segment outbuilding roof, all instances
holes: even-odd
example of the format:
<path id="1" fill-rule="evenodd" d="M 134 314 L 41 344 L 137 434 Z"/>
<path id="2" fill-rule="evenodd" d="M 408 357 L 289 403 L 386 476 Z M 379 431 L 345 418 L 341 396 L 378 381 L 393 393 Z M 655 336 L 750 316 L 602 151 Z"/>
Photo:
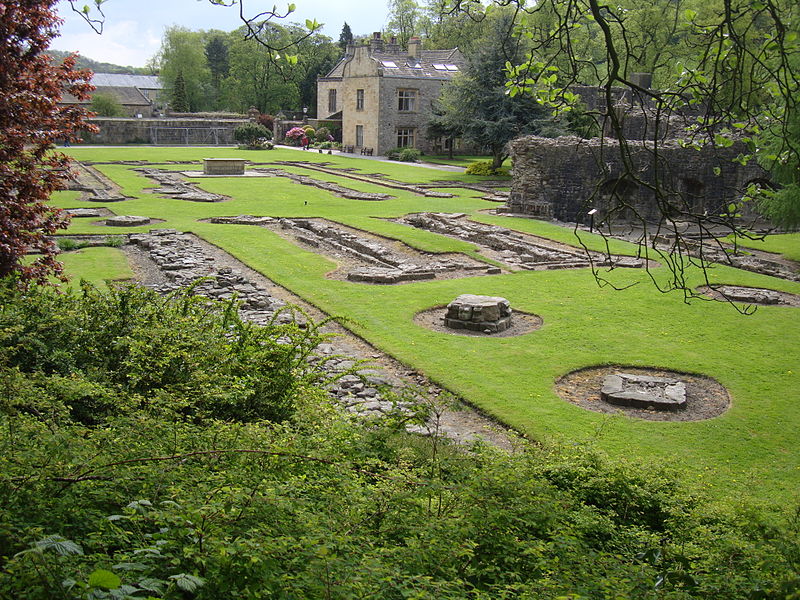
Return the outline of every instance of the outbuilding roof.
<path id="1" fill-rule="evenodd" d="M 92 84 L 98 87 L 132 87 L 142 89 L 162 90 L 163 86 L 158 76 L 103 73 L 94 73 L 91 80 Z"/>

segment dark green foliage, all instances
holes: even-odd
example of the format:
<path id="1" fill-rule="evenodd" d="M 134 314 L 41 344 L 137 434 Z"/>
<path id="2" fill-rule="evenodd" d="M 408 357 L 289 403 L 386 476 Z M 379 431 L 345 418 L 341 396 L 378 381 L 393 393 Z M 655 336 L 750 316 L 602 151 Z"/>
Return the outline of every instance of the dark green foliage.
<path id="1" fill-rule="evenodd" d="M 256 327 L 240 321 L 234 303 L 219 306 L 187 292 L 166 299 L 144 289 L 128 286 L 104 294 L 86 285 L 79 294 L 60 294 L 36 288 L 23 297 L 3 288 L 0 315 L 0 363 L 15 373 L 24 373 L 26 378 L 11 377 L 1 401 L 10 410 L 30 411 L 29 399 L 39 396 L 49 410 L 66 411 L 78 422 L 94 425 L 135 407 L 173 418 L 250 420 L 265 419 L 280 421 L 292 415 L 295 392 L 303 386 L 305 367 L 298 359 L 317 338 L 293 326 Z"/>
<path id="2" fill-rule="evenodd" d="M 480 148 L 485 148 L 493 157 L 492 168 L 498 169 L 507 157 L 507 143 L 523 134 L 538 133 L 545 124 L 552 132 L 556 125 L 548 115 L 546 109 L 531 97 L 513 96 L 507 94 L 505 68 L 508 60 L 513 62 L 521 57 L 523 49 L 519 41 L 505 35 L 513 24 L 514 14 L 498 10 L 493 17 L 487 19 L 482 38 L 475 41 L 466 54 L 467 63 L 465 71 L 445 86 L 435 109 L 436 113 L 432 123 L 435 132 L 451 139 L 460 137 Z"/>
<path id="3" fill-rule="evenodd" d="M 351 30 L 349 25 L 346 21 L 342 28 L 339 39 L 338 44 L 340 48 L 344 51 L 349 43 L 353 41 L 354 37 Z"/>
<path id="4" fill-rule="evenodd" d="M 172 105 L 171 107 L 173 112 L 184 113 L 189 112 L 190 107 L 189 106 L 185 80 L 182 72 L 179 72 L 174 82 L 171 97 Z"/>
<path id="5" fill-rule="evenodd" d="M 125 112 L 122 106 L 114 95 L 102 93 L 95 93 L 92 97 L 90 107 L 91 111 L 102 117 L 119 117 L 124 116 Z"/>
<path id="6" fill-rule="evenodd" d="M 387 158 L 390 160 L 395 160 L 403 162 L 418 162 L 422 154 L 420 150 L 414 148 L 404 147 L 402 148 L 394 148 L 387 153 Z"/>
<path id="7" fill-rule="evenodd" d="M 360 428 L 331 406 L 324 391 L 310 383 L 304 359 L 319 337 L 294 326 L 255 328 L 240 322 L 231 304 L 215 304 L 185 292 L 168 300 L 134 287 L 102 293 L 88 287 L 75 296 L 34 289 L 26 295 L 7 286 L 0 301 L 0 597 L 34 600 L 56 598 L 346 598 L 459 600 L 583 598 L 687 599 L 790 598 L 798 592 L 799 516 L 766 518 L 765 513 L 716 511 L 683 490 L 676 473 L 655 466 L 605 460 L 586 447 L 548 448 L 522 444 L 512 455 L 479 445 L 467 449 L 399 432 L 391 422 Z"/>
<path id="8" fill-rule="evenodd" d="M 468 166 L 465 172 L 470 175 L 493 176 L 509 176 L 509 171 L 501 167 L 495 168 L 492 161 L 476 161 Z"/>
<path id="9" fill-rule="evenodd" d="M 225 41 L 221 36 L 217 35 L 210 39 L 206 44 L 205 49 L 205 53 L 208 65 L 215 87 L 219 87 L 221 80 L 229 74 L 229 65 L 228 46 Z"/>
<path id="10" fill-rule="evenodd" d="M 234 132 L 234 139 L 250 148 L 254 148 L 261 147 L 265 141 L 269 140 L 272 136 L 272 132 L 268 130 L 265 126 L 254 122 L 249 122 L 237 126 Z"/>

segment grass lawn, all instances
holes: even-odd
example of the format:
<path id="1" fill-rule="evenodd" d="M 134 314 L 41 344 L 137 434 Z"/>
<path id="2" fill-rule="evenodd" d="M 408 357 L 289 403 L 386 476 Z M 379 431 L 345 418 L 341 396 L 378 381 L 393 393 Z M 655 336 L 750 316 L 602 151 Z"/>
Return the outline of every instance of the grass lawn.
<path id="1" fill-rule="evenodd" d="M 768 235 L 762 240 L 739 240 L 739 245 L 748 248 L 781 254 L 786 258 L 800 262 L 800 233 L 784 234 Z"/>
<path id="2" fill-rule="evenodd" d="M 446 154 L 442 155 L 424 155 L 421 160 L 430 163 L 468 167 L 471 163 L 482 161 L 491 161 L 493 157 L 489 156 L 459 155 L 454 155 L 452 159 Z M 501 166 L 504 168 L 511 169 L 511 161 L 508 157 Z"/>
<path id="3" fill-rule="evenodd" d="M 618 269 L 606 275 L 617 285 L 637 284 L 622 291 L 599 287 L 588 270 L 525 272 L 489 277 L 427 281 L 394 286 L 376 286 L 326 279 L 325 274 L 336 267 L 330 260 L 291 244 L 265 228 L 204 223 L 198 220 L 214 216 L 246 214 L 293 217 L 323 217 L 399 240 L 428 252 L 477 252 L 471 244 L 402 226 L 385 219 L 419 211 L 466 212 L 481 220 L 576 244 L 574 232 L 549 223 L 477 213 L 496 205 L 480 199 L 475 191 L 453 188 L 459 195 L 449 199 L 434 199 L 301 169 L 308 176 L 334 180 L 350 188 L 391 193 L 396 198 L 381 202 L 352 201 L 282 178 L 218 178 L 197 180 L 204 189 L 230 196 L 231 201 L 209 204 L 161 198 L 141 191 L 154 185 L 124 165 L 99 165 L 132 199 L 107 206 L 118 214 L 146 215 L 167 221 L 159 226 L 194 232 L 331 314 L 349 317 L 357 334 L 489 413 L 542 442 L 586 443 L 619 457 L 675 464 L 686 470 L 688 480 L 718 500 L 735 502 L 742 498 L 776 503 L 797 500 L 800 466 L 796 429 L 800 416 L 798 381 L 800 370 L 800 309 L 762 306 L 753 316 L 742 316 L 726 304 L 700 300 L 685 304 L 681 295 L 658 293 L 642 270 Z M 556 397 L 553 381 L 572 370 L 599 364 L 652 366 L 713 376 L 730 390 L 733 407 L 723 415 L 707 421 L 677 423 L 644 421 L 584 411 Z M 543 328 L 526 336 L 490 339 L 439 334 L 412 323 L 415 312 L 447 303 L 462 292 L 508 297 L 513 307 L 542 316 Z M 469 182 L 481 179 L 406 165 L 286 150 L 252 152 L 221 148 L 72 148 L 71 153 L 83 160 L 198 160 L 204 157 L 242 156 L 255 161 L 301 160 L 329 162 L 411 183 L 447 179 Z M 713 281 L 767 287 L 800 293 L 800 284 L 719 266 L 711 271 Z M 69 233 L 109 234 L 110 228 L 90 224 L 97 219 L 74 219 Z M 66 194 L 56 194 L 53 202 L 62 207 L 90 206 Z M 584 243 L 598 249 L 602 239 L 582 232 Z M 613 251 L 633 253 L 633 246 L 618 241 Z M 72 263 L 69 271 L 83 274 L 90 264 Z M 700 272 L 687 274 L 692 285 L 702 284 Z M 150 226 L 112 231 L 146 231 Z"/>

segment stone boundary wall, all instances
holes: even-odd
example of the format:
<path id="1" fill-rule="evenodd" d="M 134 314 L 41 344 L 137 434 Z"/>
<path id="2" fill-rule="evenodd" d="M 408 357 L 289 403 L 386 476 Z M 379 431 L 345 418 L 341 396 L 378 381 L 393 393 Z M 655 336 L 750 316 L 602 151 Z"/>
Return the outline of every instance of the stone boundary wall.
<path id="1" fill-rule="evenodd" d="M 234 130 L 238 125 L 248 122 L 246 118 L 236 119 L 147 118 L 94 118 L 89 121 L 101 128 L 98 134 L 82 132 L 84 143 L 93 144 L 122 145 L 127 144 L 193 145 L 236 145 L 233 135 Z"/>
<path id="2" fill-rule="evenodd" d="M 510 149 L 514 165 L 512 189 L 507 206 L 508 212 L 582 223 L 587 223 L 586 213 L 591 207 L 599 210 L 596 218 L 600 220 L 613 201 L 610 190 L 614 190 L 623 200 L 636 206 L 637 212 L 647 220 L 658 221 L 661 216 L 651 189 L 624 180 L 624 169 L 618 141 L 606 138 L 588 140 L 575 137 L 545 138 L 526 136 L 510 142 Z M 768 174 L 752 161 L 746 167 L 732 160 L 740 154 L 747 150 L 738 143 L 728 148 L 706 147 L 700 150 L 682 147 L 676 142 L 667 142 L 659 147 L 658 156 L 654 156 L 651 142 L 628 141 L 633 169 L 643 181 L 652 182 L 658 178 L 671 204 L 684 211 L 718 213 L 731 202 L 738 199 L 750 182 L 767 182 Z"/>

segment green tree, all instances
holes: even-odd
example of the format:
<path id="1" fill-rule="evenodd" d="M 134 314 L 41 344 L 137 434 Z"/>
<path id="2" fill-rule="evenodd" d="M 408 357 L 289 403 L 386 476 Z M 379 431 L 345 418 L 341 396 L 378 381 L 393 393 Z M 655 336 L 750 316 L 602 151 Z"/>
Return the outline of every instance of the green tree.
<path id="1" fill-rule="evenodd" d="M 299 106 L 299 88 L 294 67 L 285 61 L 276 61 L 254 40 L 244 38 L 246 31 L 239 29 L 229 51 L 230 73 L 225 82 L 224 97 L 226 104 L 231 108 L 243 112 L 250 106 L 254 106 L 263 113 L 273 114 L 284 108 Z M 274 45 L 281 45 L 289 41 L 291 33 L 283 27 L 267 23 L 261 33 L 262 38 Z"/>
<path id="2" fill-rule="evenodd" d="M 348 44 L 352 42 L 354 38 L 350 26 L 345 21 L 340 34 L 338 44 L 342 51 L 344 51 L 348 45 Z"/>
<path id="3" fill-rule="evenodd" d="M 93 112 L 102 117 L 122 117 L 125 113 L 124 109 L 115 96 L 105 93 L 98 93 L 93 94 L 90 106 L 92 111 Z"/>
<path id="4" fill-rule="evenodd" d="M 215 104 L 218 104 L 223 79 L 229 74 L 229 67 L 228 44 L 227 37 L 222 34 L 216 34 L 212 33 L 210 39 L 206 42 L 205 51 L 206 60 L 211 74 L 211 85 L 214 92 L 215 100 Z"/>
<path id="5" fill-rule="evenodd" d="M 396 32 L 399 44 L 404 47 L 407 45 L 409 39 L 417 34 L 421 14 L 421 10 L 416 0 L 389 0 L 388 6 L 389 12 L 387 27 Z"/>
<path id="6" fill-rule="evenodd" d="M 173 111 L 179 113 L 185 113 L 190 112 L 189 101 L 188 103 L 186 84 L 182 72 L 178 72 L 177 76 L 173 84 L 171 91 L 171 102 Z"/>
<path id="7" fill-rule="evenodd" d="M 174 98 L 176 93 L 175 88 L 179 73 L 184 81 L 187 113 L 213 109 L 213 94 L 209 94 L 211 87 L 211 73 L 205 53 L 206 42 L 204 32 L 191 31 L 183 27 L 175 26 L 167 28 L 163 36 L 159 53 L 161 78 L 170 96 Z"/>
<path id="8" fill-rule="evenodd" d="M 508 61 L 521 58 L 523 51 L 518 41 L 504 34 L 513 26 L 513 13 L 506 10 L 490 11 L 485 36 L 477 40 L 467 52 L 465 70 L 444 87 L 436 109 L 438 115 L 433 121 L 434 130 L 443 132 L 450 137 L 461 135 L 464 139 L 489 151 L 492 156 L 492 169 L 499 169 L 508 155 L 507 145 L 509 141 L 525 133 L 536 133 L 548 122 L 546 110 L 532 98 L 523 96 L 512 97 L 506 93 L 506 78 L 504 67 Z"/>

